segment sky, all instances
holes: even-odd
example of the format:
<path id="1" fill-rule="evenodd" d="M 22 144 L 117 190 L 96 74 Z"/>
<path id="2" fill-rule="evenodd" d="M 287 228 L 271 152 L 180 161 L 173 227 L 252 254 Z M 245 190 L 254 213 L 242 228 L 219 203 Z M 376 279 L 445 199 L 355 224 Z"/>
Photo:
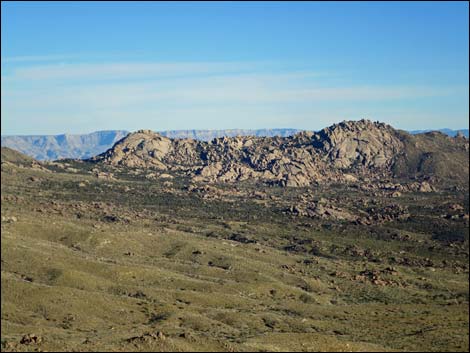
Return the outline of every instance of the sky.
<path id="1" fill-rule="evenodd" d="M 344 120 L 369 119 L 383 121 L 399 129 L 469 128 L 469 2 L 165 2 L 37 2 L 1 1 L 1 127 L 3 135 L 79 133 L 116 129 L 133 130 L 224 129 L 290 128 L 317 130 Z"/>

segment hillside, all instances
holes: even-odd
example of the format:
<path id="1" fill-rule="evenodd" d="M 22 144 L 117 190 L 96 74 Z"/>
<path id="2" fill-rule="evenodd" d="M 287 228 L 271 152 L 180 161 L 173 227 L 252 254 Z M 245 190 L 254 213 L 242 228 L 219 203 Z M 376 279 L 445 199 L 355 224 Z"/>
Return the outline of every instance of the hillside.
<path id="1" fill-rule="evenodd" d="M 27 165 L 33 163 L 34 159 L 8 147 L 1 147 L 1 162 L 4 163 L 8 163 L 23 164 Z"/>
<path id="2" fill-rule="evenodd" d="M 2 149 L 1 182 L 1 305 L 1 351 L 457 351 L 469 351 L 469 320 L 469 212 L 468 179 L 462 187 L 442 190 L 412 179 L 399 184 L 391 176 L 397 151 L 409 173 L 441 172 L 447 156 L 460 153 L 464 142 L 433 133 L 416 138 L 385 125 L 366 121 L 359 123 L 343 122 L 316 134 L 302 133 L 290 138 L 221 138 L 209 143 L 186 140 L 172 140 L 146 130 L 128 136 L 95 161 L 65 160 L 40 164 L 9 149 Z M 288 187 L 256 177 L 250 177 L 250 173 L 277 172 L 286 173 L 317 171 L 320 182 L 298 187 Z M 231 157 L 237 164 L 226 168 L 234 174 L 202 173 L 205 168 L 223 169 Z M 336 178 L 344 168 L 351 173 L 340 183 Z M 426 149 L 433 153 L 430 162 L 421 155 Z M 304 149 L 311 160 L 299 154 Z"/>
<path id="3" fill-rule="evenodd" d="M 450 180 L 455 181 L 459 181 L 464 184 L 468 182 L 469 172 L 469 142 L 468 138 L 456 136 L 452 137 L 440 132 L 429 132 L 415 135 L 402 134 L 401 138 L 403 142 L 404 148 L 403 153 L 397 157 L 393 167 L 395 175 L 403 177 L 411 175 L 422 178 L 424 177 L 436 180 L 446 181 Z"/>

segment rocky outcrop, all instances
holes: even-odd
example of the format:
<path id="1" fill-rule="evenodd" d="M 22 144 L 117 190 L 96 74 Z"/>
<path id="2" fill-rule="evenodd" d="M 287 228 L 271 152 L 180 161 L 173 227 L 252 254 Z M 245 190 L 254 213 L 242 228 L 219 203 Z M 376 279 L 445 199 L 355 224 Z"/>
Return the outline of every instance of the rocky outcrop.
<path id="1" fill-rule="evenodd" d="M 295 216 L 306 216 L 311 218 L 326 219 L 332 219 L 344 221 L 355 221 L 358 217 L 347 211 L 335 206 L 331 202 L 321 201 L 316 201 L 302 205 L 298 205 L 292 206 L 287 209 L 285 213 L 294 215 Z"/>
<path id="2" fill-rule="evenodd" d="M 172 146 L 172 141 L 149 130 L 140 130 L 135 133 L 130 134 L 125 138 L 119 141 L 110 149 L 103 154 L 99 156 L 99 160 L 112 165 L 126 166 L 132 168 L 140 167 L 166 170 L 167 166 L 162 161 L 169 151 Z"/>
<path id="3" fill-rule="evenodd" d="M 393 162 L 395 156 L 403 150 L 403 144 L 392 127 L 383 123 L 375 123 L 365 120 L 358 122 L 343 122 L 324 129 L 313 136 L 314 145 L 319 148 L 324 152 L 324 158 L 331 162 L 333 165 L 339 168 L 380 168 L 389 167 Z"/>
<path id="4" fill-rule="evenodd" d="M 412 144 L 412 152 L 425 154 L 426 150 L 419 150 L 420 138 L 395 129 L 383 123 L 360 120 L 339 123 L 315 133 L 303 131 L 288 137 L 255 137 L 243 136 L 215 138 L 209 142 L 187 139 L 170 139 L 149 130 L 140 130 L 125 137 L 104 153 L 91 159 L 95 162 L 131 168 L 149 168 L 164 171 L 178 170 L 187 174 L 196 182 L 231 182 L 247 180 L 257 180 L 270 184 L 298 187 L 307 186 L 327 181 L 353 184 L 365 181 L 391 179 L 398 176 L 410 179 L 416 176 L 408 153 Z M 438 142 L 451 144 L 456 153 L 467 155 L 466 165 L 468 170 L 468 139 L 459 137 L 452 138 L 446 137 L 450 141 Z M 415 180 L 414 188 L 418 191 L 434 191 L 431 185 Z M 438 165 L 441 161 L 437 158 L 426 165 L 426 170 L 430 170 L 434 164 Z M 400 163 L 412 171 L 408 174 L 402 170 Z M 414 169 L 424 170 L 422 166 Z"/>

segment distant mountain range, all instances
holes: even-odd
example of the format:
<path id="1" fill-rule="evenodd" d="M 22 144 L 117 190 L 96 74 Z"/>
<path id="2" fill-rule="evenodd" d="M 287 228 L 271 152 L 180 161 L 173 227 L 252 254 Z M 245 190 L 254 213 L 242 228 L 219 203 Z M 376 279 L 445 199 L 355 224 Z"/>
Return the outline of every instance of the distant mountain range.
<path id="1" fill-rule="evenodd" d="M 209 141 L 215 138 L 226 137 L 244 136 L 269 137 L 277 136 L 284 137 L 293 135 L 301 131 L 297 129 L 281 128 L 283 129 L 259 129 L 255 130 L 251 129 L 237 129 L 215 130 L 174 130 L 157 132 L 161 135 L 170 138 L 189 138 L 202 141 Z"/>
<path id="2" fill-rule="evenodd" d="M 11 148 L 39 160 L 54 160 L 64 158 L 78 158 L 83 159 L 92 157 L 104 152 L 110 148 L 118 141 L 127 136 L 129 132 L 124 130 L 111 130 L 107 131 L 99 131 L 87 134 L 36 135 L 6 135 L 1 137 L 1 146 Z M 243 136 L 270 137 L 276 136 L 285 137 L 293 135 L 303 130 L 284 128 L 286 129 L 259 129 L 255 130 L 243 129 L 215 130 L 179 130 L 165 131 L 157 132 L 161 135 L 170 138 L 189 138 L 202 141 L 209 141 L 215 138 L 226 137 Z M 446 129 L 440 129 L 440 131 L 450 136 L 456 136 L 459 131 L 468 138 L 469 135 L 469 129 L 456 130 Z M 415 130 L 409 132 L 412 134 L 424 133 L 433 130 Z"/>
<path id="3" fill-rule="evenodd" d="M 454 137 L 460 132 L 462 134 L 467 137 L 469 137 L 469 129 L 465 129 L 455 130 L 445 128 L 443 129 L 436 130 L 448 135 Z M 408 131 L 412 134 L 424 133 L 432 131 L 437 131 L 435 130 L 428 129 L 426 130 L 416 130 Z"/>
<path id="4" fill-rule="evenodd" d="M 116 142 L 126 136 L 129 132 L 121 130 L 114 130 L 110 131 L 99 131 L 87 134 L 36 135 L 14 136 L 1 136 L 1 146 L 10 148 L 32 157 L 38 160 L 54 160 L 64 158 L 88 158 L 101 153 L 111 147 Z"/>

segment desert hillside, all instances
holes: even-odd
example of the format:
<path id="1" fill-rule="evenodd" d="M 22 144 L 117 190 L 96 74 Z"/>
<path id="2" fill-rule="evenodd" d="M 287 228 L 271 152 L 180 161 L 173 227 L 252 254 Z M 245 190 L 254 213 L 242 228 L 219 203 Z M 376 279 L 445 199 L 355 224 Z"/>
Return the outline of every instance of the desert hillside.
<path id="1" fill-rule="evenodd" d="M 402 351 L 425 350 L 468 351 L 469 200 L 468 195 L 468 139 L 433 133 L 414 136 L 378 122 L 342 122 L 316 133 L 300 133 L 290 137 L 259 138 L 255 137 L 220 138 L 207 142 L 184 139 L 170 139 L 147 130 L 128 135 L 103 154 L 89 160 L 65 160 L 41 163 L 10 149 L 2 148 L 1 178 L 2 306 L 2 351 L 332 351 Z"/>

